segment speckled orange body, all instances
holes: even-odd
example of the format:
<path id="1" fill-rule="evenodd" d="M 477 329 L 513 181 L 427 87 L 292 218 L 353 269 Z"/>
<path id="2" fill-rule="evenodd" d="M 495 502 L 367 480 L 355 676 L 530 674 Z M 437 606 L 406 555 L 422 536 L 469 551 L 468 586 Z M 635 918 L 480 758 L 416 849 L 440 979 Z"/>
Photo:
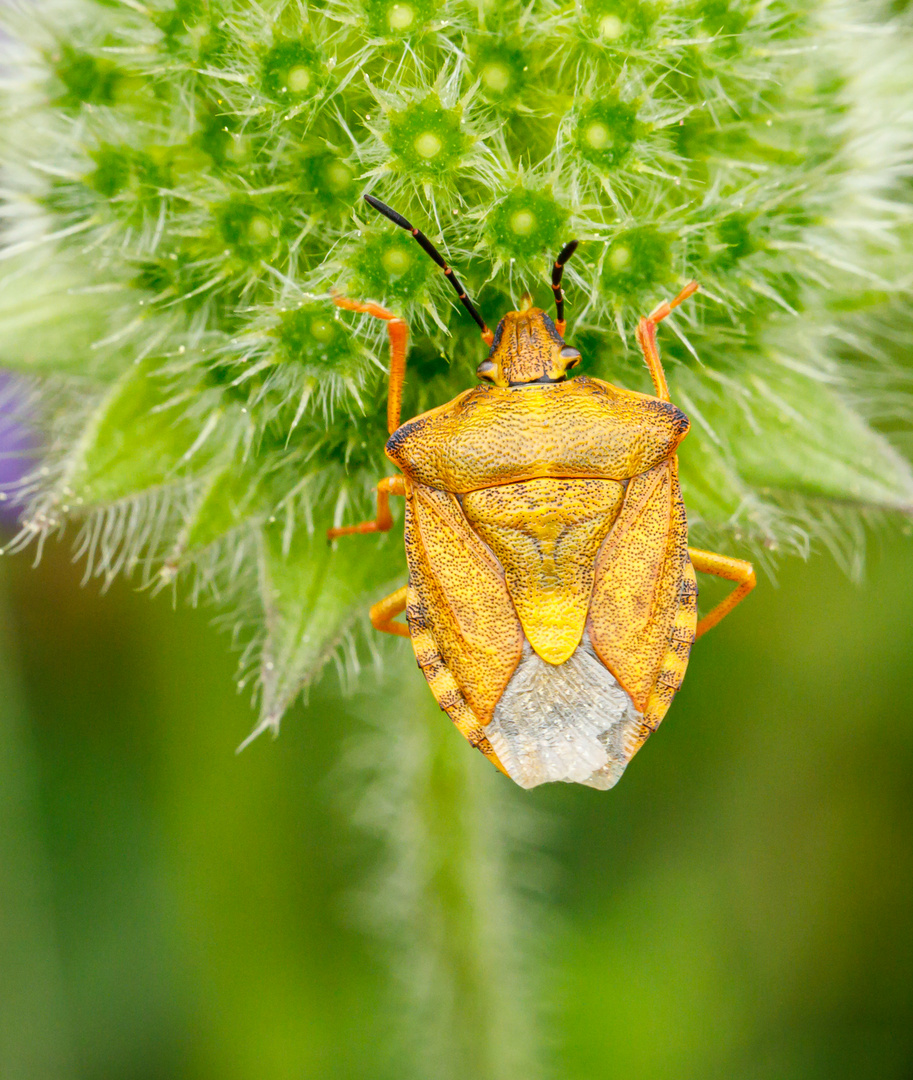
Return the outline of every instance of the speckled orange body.
<path id="1" fill-rule="evenodd" d="M 639 324 L 638 335 L 658 396 L 641 395 L 589 377 L 565 378 L 581 355 L 562 340 L 564 326 L 534 307 L 505 316 L 478 371 L 489 382 L 398 426 L 399 396 L 404 362 L 391 325 L 392 367 L 398 381 L 390 396 L 391 432 L 385 453 L 403 474 L 378 485 L 378 520 L 331 531 L 331 536 L 390 528 L 388 494 L 404 494 L 408 586 L 373 607 L 372 620 L 378 629 L 410 635 L 416 658 L 437 700 L 467 739 L 524 787 L 559 778 L 603 788 L 614 785 L 629 760 L 662 719 L 683 679 L 695 635 L 721 619 L 755 583 L 749 564 L 688 548 L 686 515 L 678 480 L 676 450 L 690 428 L 688 418 L 670 401 L 655 342 L 655 324 L 696 287 L 692 285 Z M 698 625 L 695 562 L 698 568 L 738 581 L 740 586 Z M 357 308 L 404 325 L 373 304 Z M 393 620 L 405 608 L 409 630 Z M 600 709 L 611 717 L 601 727 Z"/>
<path id="2" fill-rule="evenodd" d="M 441 705 L 449 711 L 457 695 L 447 678 L 447 696 L 441 690 L 441 672 L 448 671 L 482 728 L 489 723 L 496 703 L 520 661 L 524 638 L 547 664 L 561 665 L 576 651 L 587 627 L 595 650 L 643 715 L 642 725 L 630 747 L 631 755 L 661 720 L 683 678 L 696 624 L 696 586 L 687 551 L 687 527 L 674 454 L 690 424 L 674 405 L 585 377 L 570 380 L 505 387 L 479 387 L 402 425 L 389 439 L 386 454 L 406 475 L 406 549 L 410 572 L 407 617 L 418 660 Z"/>
<path id="3" fill-rule="evenodd" d="M 388 440 L 386 452 L 391 461 L 416 482 L 461 494 L 494 486 L 542 477 L 611 479 L 625 481 L 670 457 L 688 430 L 689 420 L 673 404 L 620 389 L 602 381 L 583 376 L 565 381 L 523 384 L 515 387 L 477 386 L 447 404 L 404 423 Z"/>

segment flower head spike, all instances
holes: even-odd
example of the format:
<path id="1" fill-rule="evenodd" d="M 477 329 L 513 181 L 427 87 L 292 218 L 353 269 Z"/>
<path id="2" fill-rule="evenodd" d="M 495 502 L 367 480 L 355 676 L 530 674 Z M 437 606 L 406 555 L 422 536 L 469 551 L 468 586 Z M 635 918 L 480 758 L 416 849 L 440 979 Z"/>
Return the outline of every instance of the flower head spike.
<path id="1" fill-rule="evenodd" d="M 430 0 L 361 0 L 370 30 L 379 37 L 398 39 L 414 38 L 427 29 L 437 15 L 438 6 Z"/>

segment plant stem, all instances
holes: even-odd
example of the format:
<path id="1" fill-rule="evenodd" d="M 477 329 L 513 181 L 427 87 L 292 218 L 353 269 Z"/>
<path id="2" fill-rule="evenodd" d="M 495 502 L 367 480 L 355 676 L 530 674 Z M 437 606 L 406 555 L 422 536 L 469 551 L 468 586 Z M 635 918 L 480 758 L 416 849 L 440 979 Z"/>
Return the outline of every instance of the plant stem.
<path id="1" fill-rule="evenodd" d="M 375 732 L 355 748 L 351 759 L 369 763 L 373 777 L 361 806 L 360 822 L 381 837 L 387 854 L 377 879 L 371 883 L 367 904 L 373 929 L 386 940 L 401 1001 L 397 1013 L 404 1040 L 403 1054 L 412 1061 L 415 1075 L 443 1080 L 453 1077 L 493 1080 L 538 1076 L 538 1045 L 529 970 L 534 911 L 517 886 L 524 876 L 513 864 L 530 828 L 511 785 L 478 755 L 467 753 L 456 731 L 438 709 L 402 646 L 386 650 L 381 696 L 391 705 L 370 708 Z"/>

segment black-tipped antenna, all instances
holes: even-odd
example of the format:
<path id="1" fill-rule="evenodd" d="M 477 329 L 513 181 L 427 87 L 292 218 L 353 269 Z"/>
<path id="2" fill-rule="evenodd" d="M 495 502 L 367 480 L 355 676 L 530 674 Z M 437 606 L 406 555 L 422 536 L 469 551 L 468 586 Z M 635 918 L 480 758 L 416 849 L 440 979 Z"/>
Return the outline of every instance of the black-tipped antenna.
<path id="1" fill-rule="evenodd" d="M 561 283 L 564 267 L 579 245 L 579 240 L 572 240 L 565 245 L 559 254 L 554 264 L 552 272 L 552 287 L 555 297 L 557 312 L 557 323 L 561 324 L 558 332 L 563 333 L 565 323 L 564 316 L 564 299 L 561 287 Z"/>
<path id="2" fill-rule="evenodd" d="M 490 342 L 492 335 L 478 311 L 466 293 L 456 275 L 424 233 L 415 227 L 403 216 L 373 196 L 365 193 L 364 198 L 367 203 L 398 226 L 411 233 L 421 247 L 443 271 L 455 290 L 459 299 L 479 327 L 484 338 Z"/>

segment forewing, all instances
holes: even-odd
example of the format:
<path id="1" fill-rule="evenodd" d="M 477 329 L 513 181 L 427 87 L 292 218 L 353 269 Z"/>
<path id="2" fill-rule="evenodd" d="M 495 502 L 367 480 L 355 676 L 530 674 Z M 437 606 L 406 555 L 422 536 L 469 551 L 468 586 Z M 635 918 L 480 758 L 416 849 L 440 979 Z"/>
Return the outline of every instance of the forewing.
<path id="1" fill-rule="evenodd" d="M 677 476 L 677 465 L 674 457 L 630 481 L 621 512 L 597 557 L 595 578 L 587 625 L 595 652 L 630 695 L 637 709 L 648 719 L 648 703 L 655 712 L 654 688 L 661 679 L 667 682 L 672 693 L 680 685 L 693 635 L 693 596 L 687 596 L 694 585 L 687 550 L 687 524 Z M 662 717 L 650 718 L 653 727 Z"/>
<path id="2" fill-rule="evenodd" d="M 417 657 L 441 706 L 451 708 L 442 695 L 453 692 L 452 679 L 481 724 L 487 724 L 522 655 L 523 633 L 500 567 L 467 523 L 457 499 L 448 493 L 413 483 L 408 484 L 405 541 L 409 572 L 407 617 Z"/>

